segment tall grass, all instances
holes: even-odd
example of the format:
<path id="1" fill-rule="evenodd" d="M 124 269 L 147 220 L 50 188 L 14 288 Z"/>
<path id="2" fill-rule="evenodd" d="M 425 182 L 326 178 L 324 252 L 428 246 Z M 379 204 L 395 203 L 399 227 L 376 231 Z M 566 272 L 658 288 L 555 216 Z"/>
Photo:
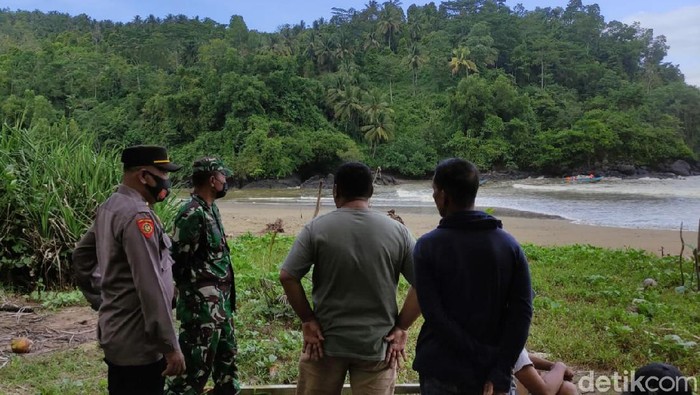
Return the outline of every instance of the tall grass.
<path id="1" fill-rule="evenodd" d="M 0 208 L 6 214 L 0 223 L 2 242 L 0 249 L 0 271 L 6 280 L 20 281 L 29 284 L 37 282 L 47 285 L 66 285 L 70 277 L 67 257 L 74 244 L 92 221 L 96 208 L 114 189 L 120 179 L 120 169 L 118 165 L 118 151 L 114 149 L 95 150 L 95 141 L 92 135 L 81 132 L 73 121 L 54 125 L 40 123 L 27 129 L 3 125 L 0 137 L 0 168 L 2 172 L 0 179 Z M 18 279 L 14 274 L 21 273 Z"/>
<path id="2" fill-rule="evenodd" d="M 2 125 L 0 138 L 0 282 L 32 287 L 36 285 L 63 287 L 70 282 L 68 257 L 75 243 L 91 224 L 97 207 L 114 191 L 121 178 L 120 148 L 112 147 L 98 147 L 94 135 L 80 131 L 75 122 L 63 122 L 52 125 L 40 122 L 27 129 Z M 173 213 L 169 207 L 161 207 L 168 224 Z"/>

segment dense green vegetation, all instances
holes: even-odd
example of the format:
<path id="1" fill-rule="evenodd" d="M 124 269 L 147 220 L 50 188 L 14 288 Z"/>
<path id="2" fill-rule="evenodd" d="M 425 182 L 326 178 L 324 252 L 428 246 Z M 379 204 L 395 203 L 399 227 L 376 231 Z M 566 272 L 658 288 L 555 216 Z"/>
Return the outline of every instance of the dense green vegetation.
<path id="1" fill-rule="evenodd" d="M 337 8 L 332 19 L 282 26 L 277 33 L 250 32 L 241 16 L 232 16 L 229 25 L 181 16 L 137 18 L 126 24 L 62 14 L 0 10 L 0 283 L 29 286 L 48 309 L 79 300 L 78 293 L 46 293 L 45 288 L 70 284 L 68 257 L 73 244 L 91 222 L 95 209 L 120 181 L 119 148 L 139 142 L 168 145 L 177 162 L 186 163 L 207 153 L 225 158 L 241 181 L 329 172 L 340 160 L 359 159 L 406 176 L 425 177 L 440 157 L 462 155 L 485 169 L 516 169 L 558 173 L 622 164 L 654 166 L 673 159 L 697 159 L 700 146 L 700 90 L 685 84 L 677 66 L 663 62 L 667 48 L 664 38 L 641 26 L 605 20 L 597 7 L 572 0 L 566 8 L 511 9 L 501 0 L 457 0 L 402 9 L 397 1 L 371 2 L 362 10 Z M 700 374 L 696 334 L 700 332 L 696 291 L 678 287 L 677 258 L 659 258 L 637 251 L 612 251 L 584 246 L 545 248 L 527 246 L 537 297 L 530 347 L 581 367 L 620 371 L 653 360 L 673 361 L 688 374 Z M 246 384 L 290 382 L 295 378 L 300 339 L 297 322 L 282 298 L 276 269 L 293 239 L 245 236 L 232 242 L 240 296 L 238 327 L 242 378 Z M 0 373 L 0 392 L 91 393 L 105 389 L 105 374 L 99 351 L 91 345 L 84 349 L 61 352 L 47 357 L 16 357 Z M 657 279 L 659 286 L 645 289 L 639 284 L 647 276 Z M 416 381 L 415 371 L 402 370 L 400 382 Z M 173 211 L 164 203 L 159 216 L 167 222 Z"/>
<path id="2" fill-rule="evenodd" d="M 587 246 L 573 246 L 549 248 L 526 245 L 525 249 L 530 261 L 534 289 L 536 293 L 534 319 L 528 346 L 533 351 L 549 353 L 552 359 L 565 361 L 583 374 L 593 369 L 598 373 L 629 370 L 652 361 L 671 361 L 687 375 L 700 375 L 697 335 L 700 331 L 699 293 L 691 291 L 695 284 L 686 283 L 686 288 L 680 288 L 677 257 L 659 258 L 645 252 L 633 250 L 608 250 Z M 245 385 L 291 383 L 297 378 L 297 366 L 301 341 L 300 324 L 289 306 L 284 303 L 282 287 L 277 280 L 279 263 L 283 260 L 292 244 L 293 238 L 288 236 L 258 237 L 247 235 L 231 241 L 239 298 L 236 328 L 238 336 L 240 377 Z M 106 369 L 101 360 L 101 352 L 93 342 L 75 349 L 39 356 L 14 356 L 6 367 L 0 370 L 0 393 L 35 394 L 79 394 L 104 392 L 106 385 Z M 409 362 L 400 372 L 398 383 L 417 382 L 417 373 L 409 368 L 421 320 L 411 328 L 408 348 Z M 75 298 L 45 294 L 44 305 L 56 306 L 59 299 L 70 302 Z M 646 278 L 654 278 L 658 283 L 655 287 L 643 288 L 642 281 Z M 400 303 L 408 287 L 402 282 L 400 286 Z"/>
<path id="3" fill-rule="evenodd" d="M 232 165 L 240 179 L 272 178 L 328 172 L 342 159 L 360 159 L 407 176 L 425 176 L 441 156 L 466 156 L 484 169 L 517 169 L 557 173 L 620 164 L 653 166 L 672 159 L 695 159 L 700 147 L 700 89 L 686 85 L 677 66 L 663 61 L 668 48 L 664 38 L 639 25 L 605 20 L 598 6 L 571 0 L 566 7 L 528 9 L 507 6 L 504 0 L 456 0 L 402 8 L 399 1 L 369 1 L 362 10 L 335 8 L 332 19 L 282 26 L 275 34 L 249 31 L 242 16 L 232 16 L 228 25 L 180 15 L 138 17 L 126 24 L 55 13 L 0 11 L 0 120 L 25 128 L 68 121 L 83 133 L 93 133 L 100 147 L 147 143 L 163 144 L 173 149 L 175 158 L 184 163 L 204 154 L 219 155 Z"/>
<path id="4" fill-rule="evenodd" d="M 63 120 L 51 125 L 41 119 L 25 129 L 0 125 L 0 282 L 22 288 L 28 286 L 41 291 L 46 287 L 63 286 L 71 283 L 69 255 L 75 243 L 85 232 L 92 222 L 96 209 L 115 189 L 121 180 L 120 151 L 114 148 L 96 146 L 94 134 L 82 132 L 73 120 L 69 121 Z M 174 216 L 175 208 L 171 199 L 154 207 L 167 227 Z"/>
<path id="5" fill-rule="evenodd" d="M 667 48 L 664 38 L 641 26 L 605 21 L 598 7 L 572 0 L 566 8 L 513 9 L 496 0 L 461 0 L 402 8 L 398 1 L 370 2 L 361 10 L 335 8 L 332 19 L 282 26 L 277 33 L 249 32 L 242 17 L 232 16 L 228 25 L 180 16 L 137 18 L 127 24 L 56 13 L 0 11 L 0 211 L 0 281 L 43 281 L 48 285 L 66 283 L 67 253 L 88 225 L 96 207 L 119 181 L 118 149 L 131 144 L 154 143 L 168 146 L 181 164 L 207 154 L 223 157 L 241 181 L 330 172 L 341 160 L 358 159 L 405 176 L 424 177 L 441 157 L 458 156 L 470 159 L 481 168 L 550 172 L 589 171 L 618 164 L 654 166 L 673 159 L 695 159 L 700 148 L 700 89 L 686 85 L 677 67 L 663 62 Z"/>

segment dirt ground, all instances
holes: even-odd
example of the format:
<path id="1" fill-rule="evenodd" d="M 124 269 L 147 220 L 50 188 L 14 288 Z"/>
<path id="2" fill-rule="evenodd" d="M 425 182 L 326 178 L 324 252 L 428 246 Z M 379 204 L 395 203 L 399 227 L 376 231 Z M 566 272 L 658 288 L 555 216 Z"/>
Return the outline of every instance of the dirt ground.
<path id="1" fill-rule="evenodd" d="M 31 355 L 38 355 L 63 349 L 72 348 L 84 343 L 96 340 L 97 313 L 89 307 L 68 307 L 53 311 L 41 308 L 41 306 L 33 305 L 17 299 L 12 300 L 5 298 L 0 301 L 0 306 L 4 310 L 13 309 L 16 305 L 18 311 L 0 311 L 0 369 L 8 362 L 10 353 L 12 353 L 10 344 L 12 339 L 18 337 L 26 337 L 32 341 Z"/>

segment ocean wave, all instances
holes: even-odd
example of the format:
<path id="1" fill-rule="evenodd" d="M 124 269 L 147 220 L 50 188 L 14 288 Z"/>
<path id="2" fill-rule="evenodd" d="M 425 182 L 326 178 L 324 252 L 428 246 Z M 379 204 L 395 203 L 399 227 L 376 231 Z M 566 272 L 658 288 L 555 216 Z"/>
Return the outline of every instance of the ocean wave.
<path id="1" fill-rule="evenodd" d="M 593 184 L 559 184 L 552 180 L 523 180 L 497 184 L 481 189 L 475 202 L 478 208 L 509 209 L 519 211 L 558 216 L 577 223 L 606 226 L 654 229 L 677 229 L 682 221 L 686 230 L 697 231 L 697 216 L 700 211 L 700 177 L 688 177 L 684 179 L 666 179 L 606 180 Z M 431 189 L 424 181 L 393 186 L 378 186 L 370 203 L 375 208 L 415 208 L 419 210 L 430 210 L 435 208 Z M 245 195 L 236 197 L 231 201 L 276 205 L 297 205 L 307 207 L 316 205 L 317 196 L 313 193 L 296 194 L 291 197 L 288 191 L 271 192 L 259 197 L 246 191 Z M 321 198 L 321 206 L 334 207 L 333 198 L 326 195 Z"/>
<path id="2" fill-rule="evenodd" d="M 432 190 L 424 189 L 426 190 L 412 190 L 399 188 L 394 192 L 399 199 L 403 199 L 411 201 L 427 202 L 432 203 L 433 201 L 432 194 Z"/>
<path id="3" fill-rule="evenodd" d="M 526 184 L 513 184 L 512 187 L 516 189 L 538 192 L 571 193 L 593 195 L 597 194 L 606 195 L 623 195 L 653 197 L 700 198 L 700 187 L 677 185 L 663 182 L 666 180 L 658 180 L 658 182 L 652 183 L 595 184 L 548 184 L 544 185 Z"/>

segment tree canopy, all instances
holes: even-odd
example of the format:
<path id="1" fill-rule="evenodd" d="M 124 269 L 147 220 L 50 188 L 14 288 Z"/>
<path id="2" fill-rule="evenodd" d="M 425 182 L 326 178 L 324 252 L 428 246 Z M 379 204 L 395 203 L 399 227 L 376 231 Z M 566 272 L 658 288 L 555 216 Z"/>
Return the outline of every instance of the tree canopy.
<path id="1" fill-rule="evenodd" d="M 474 161 L 482 169 L 514 169 L 560 173 L 579 168 L 623 164 L 654 166 L 673 159 L 696 159 L 700 148 L 700 89 L 686 84 L 678 66 L 664 61 L 668 47 L 664 38 L 639 25 L 605 20 L 598 6 L 571 0 L 566 7 L 528 9 L 507 6 L 503 0 L 454 0 L 403 9 L 398 1 L 370 2 L 362 10 L 335 8 L 332 19 L 281 26 L 274 34 L 249 30 L 242 16 L 231 16 L 229 24 L 178 15 L 139 17 L 128 23 L 94 20 L 84 15 L 0 10 L 0 118 L 8 125 L 25 128 L 71 122 L 84 133 L 94 135 L 97 146 L 119 147 L 139 143 L 163 144 L 172 150 L 177 161 L 185 163 L 203 155 L 218 155 L 231 164 L 240 179 L 273 178 L 327 172 L 343 160 L 356 159 L 408 176 L 426 176 L 439 158 L 458 155 Z"/>

